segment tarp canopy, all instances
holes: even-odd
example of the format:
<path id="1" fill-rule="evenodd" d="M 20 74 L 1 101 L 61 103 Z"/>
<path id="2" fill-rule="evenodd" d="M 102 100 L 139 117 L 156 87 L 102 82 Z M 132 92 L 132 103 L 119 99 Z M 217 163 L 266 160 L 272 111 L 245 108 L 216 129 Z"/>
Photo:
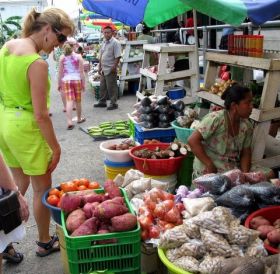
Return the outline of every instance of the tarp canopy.
<path id="1" fill-rule="evenodd" d="M 280 15 L 280 0 L 180 0 L 181 2 L 194 9 L 201 13 L 205 14 L 218 20 L 232 25 L 237 26 L 244 22 L 247 17 L 252 23 L 256 25 L 260 25 L 264 23 L 269 20 L 271 20 Z"/>
<path id="2" fill-rule="evenodd" d="M 149 27 L 153 27 L 179 15 L 182 14 L 191 9 L 191 8 L 184 3 L 179 0 L 132 0 L 128 1 L 122 0 L 110 0 L 112 1 L 104 0 L 83 0 L 82 4 L 85 9 L 89 11 L 93 11 L 97 13 L 119 21 L 125 24 L 130 26 L 135 27 L 138 23 L 143 22 Z"/>

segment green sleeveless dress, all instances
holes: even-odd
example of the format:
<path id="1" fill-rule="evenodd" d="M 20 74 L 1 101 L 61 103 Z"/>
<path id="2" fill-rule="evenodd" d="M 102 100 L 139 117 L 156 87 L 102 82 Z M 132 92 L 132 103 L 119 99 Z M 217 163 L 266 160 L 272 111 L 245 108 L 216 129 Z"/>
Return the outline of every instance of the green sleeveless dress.
<path id="1" fill-rule="evenodd" d="M 51 151 L 42 134 L 38 126 L 34 116 L 32 102 L 31 92 L 28 77 L 28 72 L 29 66 L 41 57 L 37 54 L 18 56 L 10 53 L 7 47 L 3 46 L 0 52 L 0 150 L 7 165 L 14 168 L 22 168 L 24 173 L 28 175 L 41 175 L 45 174 L 51 158 Z M 50 89 L 50 81 L 47 88 Z"/>

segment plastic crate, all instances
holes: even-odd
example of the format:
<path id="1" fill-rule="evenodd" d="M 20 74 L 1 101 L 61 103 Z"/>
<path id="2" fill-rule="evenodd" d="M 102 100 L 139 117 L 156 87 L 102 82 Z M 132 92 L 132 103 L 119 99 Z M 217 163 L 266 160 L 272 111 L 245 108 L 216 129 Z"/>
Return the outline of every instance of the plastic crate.
<path id="1" fill-rule="evenodd" d="M 179 126 L 176 120 L 171 123 L 172 126 L 175 130 L 177 139 L 180 141 L 184 143 L 187 143 L 188 139 L 190 136 L 195 130 L 196 129 L 184 128 Z"/>
<path id="2" fill-rule="evenodd" d="M 82 274 L 91 272 L 89 271 L 106 270 L 116 273 L 133 274 L 137 274 L 141 273 L 141 251 L 140 228 L 139 224 L 137 224 L 137 228 L 131 231 L 103 234 L 99 234 L 75 237 L 69 236 L 65 223 L 65 215 L 63 211 L 61 215 L 62 222 L 62 226 L 65 238 L 65 244 L 67 252 L 69 267 L 71 274 Z M 124 196 L 126 204 L 130 212 L 134 213 L 124 190 L 121 188 L 122 195 Z M 97 244 L 97 241 L 106 239 L 116 239 L 116 243 L 108 244 Z M 103 193 L 104 190 L 100 189 L 94 191 L 97 193 Z"/>
<path id="3" fill-rule="evenodd" d="M 173 128 L 161 129 L 153 129 L 147 130 L 143 129 L 140 125 L 135 124 L 135 133 L 134 140 L 140 143 L 141 144 L 143 144 L 145 139 L 155 139 L 161 141 L 159 142 L 168 143 L 173 142 L 176 136 L 175 130 Z"/>
<path id="4" fill-rule="evenodd" d="M 185 89 L 184 89 L 180 87 L 176 87 L 176 88 L 171 89 L 165 94 L 172 100 L 174 100 L 184 98 L 186 96 L 186 92 Z"/>

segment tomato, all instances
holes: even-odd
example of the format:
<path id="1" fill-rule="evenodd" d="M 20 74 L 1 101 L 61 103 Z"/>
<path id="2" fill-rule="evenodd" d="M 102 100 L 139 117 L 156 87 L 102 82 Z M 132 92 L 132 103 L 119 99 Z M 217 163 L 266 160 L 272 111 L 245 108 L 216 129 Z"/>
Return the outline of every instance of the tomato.
<path id="1" fill-rule="evenodd" d="M 93 182 L 89 182 L 88 187 L 88 189 L 99 189 L 100 188 L 100 184 L 98 182 L 92 181 Z"/>
<path id="2" fill-rule="evenodd" d="M 78 186 L 77 190 L 82 191 L 83 190 L 87 190 L 88 189 L 85 185 L 82 185 Z"/>
<path id="3" fill-rule="evenodd" d="M 65 191 L 61 190 L 59 196 L 61 198 L 63 196 L 64 192 Z"/>
<path id="4" fill-rule="evenodd" d="M 61 189 L 65 192 L 69 192 L 78 190 L 77 189 L 77 186 L 71 181 L 68 182 L 61 185 Z"/>
<path id="5" fill-rule="evenodd" d="M 164 230 L 171 229 L 174 227 L 175 227 L 175 225 L 171 223 L 168 223 L 164 226 Z"/>
<path id="6" fill-rule="evenodd" d="M 184 210 L 185 210 L 184 204 L 179 202 L 180 203 L 178 203 L 175 205 L 177 209 L 178 209 L 180 213 Z"/>
<path id="7" fill-rule="evenodd" d="M 50 205 L 55 206 L 57 206 L 59 202 L 60 199 L 55 195 L 50 195 L 47 199 L 47 201 Z"/>
<path id="8" fill-rule="evenodd" d="M 156 202 L 156 203 L 161 201 L 162 199 L 163 201 L 164 195 L 164 194 L 162 190 L 160 189 L 155 188 L 153 189 L 150 191 L 149 191 L 148 195 L 149 195 L 151 200 L 154 202 Z"/>
<path id="9" fill-rule="evenodd" d="M 174 201 L 172 200 L 166 200 L 161 203 L 163 204 L 166 211 L 166 212 L 173 208 L 174 206 Z"/>
<path id="10" fill-rule="evenodd" d="M 149 231 L 144 229 L 144 230 L 141 231 L 141 239 L 144 241 L 148 239 L 149 239 Z"/>
<path id="11" fill-rule="evenodd" d="M 149 227 L 153 224 L 152 219 L 153 218 L 146 216 L 142 215 L 138 217 L 138 220 L 141 226 L 141 228 L 148 229 L 149 229 Z"/>
<path id="12" fill-rule="evenodd" d="M 163 218 L 164 215 L 166 211 L 164 205 L 162 204 L 157 204 L 154 210 L 153 214 L 154 216 L 159 218 Z"/>
<path id="13" fill-rule="evenodd" d="M 157 204 L 153 201 L 152 201 L 149 197 L 145 199 L 145 203 L 148 209 L 152 211 L 155 209 L 156 205 Z"/>
<path id="14" fill-rule="evenodd" d="M 89 180 L 85 178 L 81 178 L 79 181 L 79 185 L 78 183 L 79 187 L 81 185 L 83 185 L 87 187 L 89 186 L 90 182 Z"/>
<path id="15" fill-rule="evenodd" d="M 78 187 L 80 184 L 79 185 L 80 181 L 79 179 L 73 179 L 72 182 Z"/>
<path id="16" fill-rule="evenodd" d="M 159 238 L 160 234 L 160 228 L 157 226 L 154 225 L 150 227 L 149 232 L 149 238 Z"/>
<path id="17" fill-rule="evenodd" d="M 164 192 L 163 196 L 165 197 L 162 199 L 167 200 L 174 200 L 174 195 L 170 193 Z"/>
<path id="18" fill-rule="evenodd" d="M 49 191 L 49 195 L 57 195 L 55 196 L 60 197 L 60 192 L 57 188 L 53 188 Z"/>

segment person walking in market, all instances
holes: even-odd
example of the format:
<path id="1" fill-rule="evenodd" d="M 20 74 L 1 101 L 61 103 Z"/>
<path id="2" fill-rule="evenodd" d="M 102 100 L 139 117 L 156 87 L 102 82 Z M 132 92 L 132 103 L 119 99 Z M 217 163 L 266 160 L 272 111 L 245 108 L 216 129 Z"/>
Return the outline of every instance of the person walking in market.
<path id="1" fill-rule="evenodd" d="M 64 51 L 64 55 L 60 57 L 59 65 L 58 82 L 58 90 L 62 91 L 65 95 L 66 99 L 66 107 L 67 125 L 68 123 L 67 129 L 71 130 L 75 127 L 72 123 L 72 114 L 73 104 L 76 103 L 77 123 L 82 123 L 87 120 L 83 117 L 82 118 L 81 98 L 82 93 L 85 89 L 85 79 L 83 63 L 83 59 L 81 55 L 77 54 L 73 51 L 73 47 L 67 43 L 63 47 Z"/>
<path id="2" fill-rule="evenodd" d="M 50 8 L 38 13 L 33 9 L 26 15 L 22 30 L 22 38 L 8 41 L 0 50 L 0 150 L 7 165 L 10 169 L 14 179 L 20 191 L 24 196 L 31 182 L 33 190 L 33 211 L 38 231 L 38 239 L 36 252 L 37 256 L 44 257 L 55 251 L 59 250 L 58 236 L 50 236 L 49 232 L 50 218 L 50 212 L 42 203 L 42 196 L 52 185 L 51 175 L 60 161 L 61 149 L 56 137 L 52 123 L 48 113 L 48 108 L 47 104 L 49 95 L 50 81 L 48 74 L 48 65 L 39 55 L 40 50 L 49 54 L 58 46 L 66 41 L 68 35 L 72 35 L 74 31 L 74 24 L 68 15 L 62 10 L 55 8 Z"/>
<path id="3" fill-rule="evenodd" d="M 10 173 L 8 168 L 5 163 L 0 153 L 0 197 L 8 191 L 13 191 L 17 193 L 19 205 L 20 205 L 20 216 L 23 221 L 27 221 L 29 217 L 29 210 L 26 198 L 21 194 Z M 21 262 L 23 258 L 23 254 L 15 251 L 9 241 L 18 241 L 22 239 L 25 234 L 24 225 L 20 224 L 11 231 L 6 234 L 4 232 L 1 228 L 0 231 L 0 274 L 2 273 L 2 258 L 7 259 L 13 260 L 15 255 Z M 2 211 L 8 208 L 2 208 L 0 201 L 0 207 L 1 211 Z M 5 219 L 2 220 L 5 222 Z M 17 223 L 16 221 L 13 223 Z"/>
<path id="4" fill-rule="evenodd" d="M 110 26 L 106 26 L 103 31 L 104 37 L 105 38 L 101 46 L 98 71 L 101 76 L 100 79 L 100 98 L 98 103 L 94 104 L 94 107 L 105 107 L 109 110 L 113 110 L 118 108 L 117 100 L 118 98 L 117 72 L 119 62 L 121 55 L 121 46 L 117 39 L 113 37 L 113 30 Z M 107 107 L 107 97 L 110 101 L 110 105 Z"/>

